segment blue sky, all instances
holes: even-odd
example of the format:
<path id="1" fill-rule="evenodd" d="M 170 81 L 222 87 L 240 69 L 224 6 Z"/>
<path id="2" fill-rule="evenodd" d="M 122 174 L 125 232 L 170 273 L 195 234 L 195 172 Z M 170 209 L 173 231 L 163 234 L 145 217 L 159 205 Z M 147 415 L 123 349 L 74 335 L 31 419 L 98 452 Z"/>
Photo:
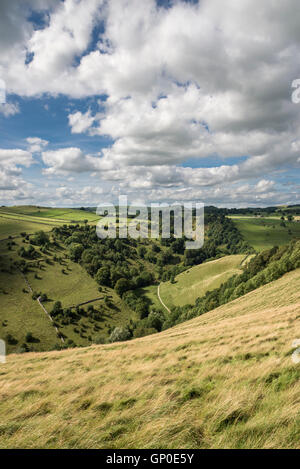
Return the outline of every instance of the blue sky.
<path id="1" fill-rule="evenodd" d="M 66 0 L 25 0 L 16 8 L 7 0 L 0 4 L 0 77 L 6 84 L 6 102 L 0 105 L 0 203 L 8 205 L 21 203 L 64 206 L 96 205 L 104 200 L 115 201 L 119 194 L 126 194 L 132 201 L 199 201 L 220 206 L 259 206 L 299 203 L 300 104 L 291 102 L 292 81 L 298 78 L 297 59 L 299 52 L 300 35 L 291 10 L 297 4 L 291 0 L 277 7 L 269 0 L 262 5 L 257 0 L 254 9 L 246 1 L 243 8 L 238 8 L 236 2 L 229 0 L 226 10 L 221 13 L 219 0 L 159 2 L 152 0 L 142 5 L 140 1 Z"/>

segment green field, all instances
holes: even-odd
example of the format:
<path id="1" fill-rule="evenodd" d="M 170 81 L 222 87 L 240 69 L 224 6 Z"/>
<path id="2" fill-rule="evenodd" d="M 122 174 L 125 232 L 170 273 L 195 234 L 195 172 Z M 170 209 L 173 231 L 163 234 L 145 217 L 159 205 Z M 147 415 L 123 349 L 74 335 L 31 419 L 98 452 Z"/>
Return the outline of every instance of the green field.
<path id="1" fill-rule="evenodd" d="M 245 239 L 256 251 L 260 252 L 264 250 L 269 249 L 276 245 L 278 246 L 286 244 L 295 237 L 300 238 L 300 223 L 296 221 L 291 222 L 285 221 L 286 227 L 279 226 L 281 222 L 280 218 L 272 217 L 263 218 L 249 217 L 244 217 L 231 217 L 239 230 L 241 232 Z"/>
<path id="2" fill-rule="evenodd" d="M 50 231 L 55 226 L 59 226 L 63 224 L 78 223 L 83 223 L 86 219 L 89 224 L 96 224 L 99 218 L 95 213 L 93 213 L 77 209 L 40 208 L 31 206 L 23 206 L 19 207 L 0 207 L 0 239 L 6 239 L 10 236 L 15 237 L 19 237 L 21 232 L 26 232 L 31 234 L 39 230 Z"/>
<path id="3" fill-rule="evenodd" d="M 223 283 L 235 274 L 241 273 L 240 265 L 245 258 L 245 255 L 231 255 L 209 262 L 195 266 L 176 276 L 174 284 L 167 282 L 161 284 L 160 289 L 160 294 L 163 301 L 170 309 L 173 306 L 182 306 L 188 304 L 194 304 L 197 298 L 205 295 L 206 291 L 212 290 L 219 287 Z"/>
<path id="4" fill-rule="evenodd" d="M 231 255 L 192 267 L 176 276 L 174 285 L 169 281 L 160 284 L 160 295 L 162 300 L 169 309 L 175 306 L 182 306 L 188 304 L 194 304 L 197 298 L 204 295 L 208 291 L 217 288 L 229 278 L 234 275 L 241 273 L 241 264 L 252 256 L 245 257 L 245 255 Z M 146 296 L 155 309 L 166 311 L 165 310 L 158 298 L 158 289 L 156 284 L 140 289 L 140 293 Z"/>
<path id="5" fill-rule="evenodd" d="M 43 218 L 51 218 L 67 220 L 73 217 L 75 219 L 82 220 L 86 219 L 89 220 L 93 220 L 99 218 L 96 214 L 91 212 L 78 209 L 66 208 L 53 208 L 30 206 L 17 206 L 13 207 L 0 207 L 0 213 L 14 214 Z"/>
<path id="6" fill-rule="evenodd" d="M 0 214 L 0 240 L 7 239 L 9 236 L 14 237 L 19 237 L 21 232 L 25 232 L 31 234 L 37 231 L 41 230 L 45 231 L 49 231 L 58 224 L 47 222 L 46 224 L 45 222 L 31 221 L 27 219 L 23 219 L 11 218 L 5 217 Z"/>
<path id="7" fill-rule="evenodd" d="M 0 312 L 1 316 L 0 327 L 0 338 L 4 340 L 9 333 L 17 343 L 11 344 L 7 343 L 8 352 L 17 351 L 24 342 L 27 333 L 31 332 L 38 342 L 34 343 L 34 350 L 40 351 L 51 349 L 58 341 L 57 334 L 50 320 L 42 310 L 36 301 L 33 301 L 29 293 L 23 293 L 23 289 L 27 287 L 21 274 L 16 272 L 12 274 L 0 271 Z"/>

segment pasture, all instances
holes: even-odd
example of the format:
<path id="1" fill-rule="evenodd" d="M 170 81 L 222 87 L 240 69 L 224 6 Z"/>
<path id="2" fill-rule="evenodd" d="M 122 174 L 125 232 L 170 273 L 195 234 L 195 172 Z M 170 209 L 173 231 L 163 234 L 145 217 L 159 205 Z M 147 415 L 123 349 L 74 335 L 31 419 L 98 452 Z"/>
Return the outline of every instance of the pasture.
<path id="1" fill-rule="evenodd" d="M 232 219 L 243 236 L 246 241 L 258 252 L 271 248 L 276 245 L 279 246 L 289 243 L 295 237 L 300 238 L 300 223 L 296 221 L 291 222 L 285 221 L 285 227 L 281 226 L 281 222 L 280 218 L 272 217 L 263 218 L 249 217 L 232 217 Z"/>
<path id="2" fill-rule="evenodd" d="M 170 309 L 173 306 L 182 306 L 188 304 L 194 304 L 197 298 L 205 295 L 207 291 L 217 288 L 232 276 L 241 273 L 241 264 L 245 258 L 245 255 L 231 255 L 212 261 L 201 264 L 188 269 L 175 277 L 175 283 L 171 283 L 170 281 L 162 283 L 160 287 L 160 294 L 163 301 Z"/>

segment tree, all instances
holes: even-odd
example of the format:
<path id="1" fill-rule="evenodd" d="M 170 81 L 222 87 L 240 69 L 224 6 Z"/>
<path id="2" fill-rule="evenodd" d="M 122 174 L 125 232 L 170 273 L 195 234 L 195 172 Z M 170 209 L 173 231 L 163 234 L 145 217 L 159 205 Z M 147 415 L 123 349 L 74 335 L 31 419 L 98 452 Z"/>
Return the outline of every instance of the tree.
<path id="1" fill-rule="evenodd" d="M 165 320 L 164 314 L 161 312 L 152 311 L 147 318 L 147 326 L 149 329 L 153 329 L 153 327 L 156 331 L 160 332 L 162 328 L 162 326 Z"/>
<path id="2" fill-rule="evenodd" d="M 40 245 L 40 246 L 49 244 L 49 237 L 45 232 L 41 230 L 42 231 L 37 232 L 33 238 L 34 245 L 35 244 Z"/>
<path id="3" fill-rule="evenodd" d="M 52 314 L 55 315 L 60 314 L 60 313 L 62 309 L 62 305 L 60 301 L 56 301 L 54 305 L 52 310 Z"/>
<path id="4" fill-rule="evenodd" d="M 124 293 L 132 288 L 131 281 L 125 278 L 121 278 L 116 282 L 115 289 L 116 293 L 121 297 L 122 297 Z"/>
<path id="5" fill-rule="evenodd" d="M 84 249 L 82 245 L 78 243 L 72 243 L 69 248 L 70 259 L 76 262 L 81 258 L 82 253 Z"/>
<path id="6" fill-rule="evenodd" d="M 95 280 L 96 280 L 98 284 L 109 286 L 111 285 L 110 278 L 110 268 L 107 266 L 103 266 L 105 267 L 101 267 L 97 272 L 95 276 Z"/>
<path id="7" fill-rule="evenodd" d="M 30 343 L 33 342 L 34 342 L 34 338 L 32 333 L 30 332 L 29 331 L 26 335 L 26 340 L 25 338 L 26 342 Z"/>
<path id="8" fill-rule="evenodd" d="M 116 327 L 111 334 L 109 340 L 111 342 L 117 342 L 129 340 L 131 337 L 130 331 L 129 331 L 127 327 Z"/>

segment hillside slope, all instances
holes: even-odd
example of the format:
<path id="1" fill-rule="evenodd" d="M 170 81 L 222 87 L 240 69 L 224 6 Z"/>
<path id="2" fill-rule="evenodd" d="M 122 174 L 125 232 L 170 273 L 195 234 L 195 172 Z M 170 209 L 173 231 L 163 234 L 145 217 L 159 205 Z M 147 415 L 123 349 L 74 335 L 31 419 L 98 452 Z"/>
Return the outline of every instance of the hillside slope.
<path id="1" fill-rule="evenodd" d="M 300 268 L 277 280 L 209 313 L 161 333 L 124 343 L 57 352 L 8 356 L 7 365 L 0 365 L 0 378 L 1 448 L 58 448 L 244 448 L 300 448 L 299 392 L 300 367 L 291 361 L 292 341 L 300 337 L 299 317 L 300 305 Z"/>
<path id="2" fill-rule="evenodd" d="M 175 283 L 167 282 L 162 283 L 160 289 L 160 293 L 163 300 L 169 307 L 174 306 L 183 306 L 186 304 L 194 304 L 197 298 L 205 295 L 206 291 L 215 289 L 231 277 L 236 274 L 242 273 L 241 266 L 242 261 L 245 259 L 246 255 L 231 255 L 195 266 L 194 266 L 187 270 L 176 276 Z"/>

